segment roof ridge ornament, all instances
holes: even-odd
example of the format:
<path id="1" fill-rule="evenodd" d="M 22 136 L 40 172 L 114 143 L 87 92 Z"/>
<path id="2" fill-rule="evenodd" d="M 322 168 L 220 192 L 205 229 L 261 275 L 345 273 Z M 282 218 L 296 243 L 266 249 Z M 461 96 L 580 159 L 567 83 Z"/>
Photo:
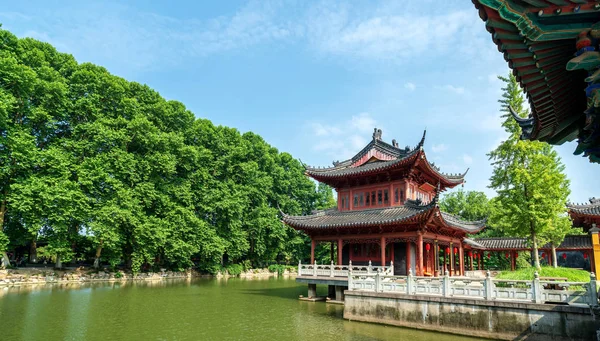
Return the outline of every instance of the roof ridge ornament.
<path id="1" fill-rule="evenodd" d="M 522 130 L 521 139 L 529 139 L 529 138 L 533 132 L 534 127 L 536 123 L 534 117 L 532 117 L 531 112 L 527 118 L 521 117 L 509 104 L 508 108 L 509 112 L 513 117 Z"/>
<path id="2" fill-rule="evenodd" d="M 416 149 L 418 149 L 422 150 L 423 149 L 424 141 L 425 143 L 426 133 L 426 128 L 423 133 L 423 135 Z"/>
<path id="3" fill-rule="evenodd" d="M 375 141 L 379 140 L 380 142 L 382 138 L 382 130 L 377 128 L 374 128 L 373 139 Z"/>

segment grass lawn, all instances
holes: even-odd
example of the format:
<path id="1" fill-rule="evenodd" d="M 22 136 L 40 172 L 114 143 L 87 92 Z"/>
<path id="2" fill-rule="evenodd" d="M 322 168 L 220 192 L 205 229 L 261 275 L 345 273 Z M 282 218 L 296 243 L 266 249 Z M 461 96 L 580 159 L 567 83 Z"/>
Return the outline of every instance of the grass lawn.
<path id="1" fill-rule="evenodd" d="M 588 271 L 561 267 L 555 268 L 547 266 L 540 269 L 539 274 L 540 277 L 561 277 L 568 278 L 568 281 L 573 282 L 589 282 L 590 278 L 590 274 Z M 503 271 L 495 277 L 498 279 L 523 280 L 534 280 L 535 267 L 521 269 L 514 271 Z"/>

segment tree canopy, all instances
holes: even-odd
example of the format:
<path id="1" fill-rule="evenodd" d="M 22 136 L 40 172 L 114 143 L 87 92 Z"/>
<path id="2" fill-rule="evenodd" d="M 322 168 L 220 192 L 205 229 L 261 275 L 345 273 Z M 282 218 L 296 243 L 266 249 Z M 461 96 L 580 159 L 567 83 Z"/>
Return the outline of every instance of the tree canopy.
<path id="1" fill-rule="evenodd" d="M 106 69 L 89 63 L 78 64 L 71 55 L 57 52 L 52 45 L 28 38 L 19 39 L 6 30 L 0 30 L 0 249 L 6 262 L 6 251 L 31 246 L 30 257 L 34 261 L 36 244 L 42 245 L 56 262 L 95 258 L 115 265 L 122 262 L 135 271 L 154 266 L 182 269 L 194 264 L 208 271 L 228 263 L 250 262 L 255 265 L 264 265 L 270 262 L 290 262 L 307 257 L 309 244 L 304 235 L 286 226 L 280 221 L 279 208 L 289 214 L 307 214 L 316 208 L 331 205 L 332 197 L 331 189 L 316 189 L 314 183 L 305 176 L 303 165 L 287 153 L 278 151 L 253 132 L 244 133 L 197 118 L 179 102 L 166 100 L 147 86 L 111 75 Z"/>
<path id="2" fill-rule="evenodd" d="M 550 242 L 560 244 L 571 227 L 566 207 L 567 198 L 570 193 L 568 181 L 564 172 L 564 166 L 551 146 L 546 143 L 535 141 L 526 141 L 519 138 L 520 128 L 511 116 L 509 110 L 514 110 L 518 115 L 525 117 L 527 113 L 523 106 L 523 96 L 515 77 L 510 73 L 508 78 L 498 77 L 507 84 L 500 102 L 505 112 L 503 126 L 510 136 L 488 155 L 494 167 L 490 187 L 497 191 L 498 196 L 493 200 L 490 221 L 493 225 L 508 235 L 526 237 L 534 250 L 535 267 L 539 268 L 538 246 Z"/>

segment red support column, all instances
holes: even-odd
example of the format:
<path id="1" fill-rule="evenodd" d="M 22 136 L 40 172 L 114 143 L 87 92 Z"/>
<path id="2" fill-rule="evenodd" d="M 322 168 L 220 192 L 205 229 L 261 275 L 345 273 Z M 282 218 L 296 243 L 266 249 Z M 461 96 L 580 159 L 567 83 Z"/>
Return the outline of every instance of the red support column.
<path id="1" fill-rule="evenodd" d="M 449 244 L 449 252 L 450 250 L 449 257 L 449 270 L 450 276 L 454 276 L 454 251 L 453 244 L 451 241 Z"/>
<path id="2" fill-rule="evenodd" d="M 342 254 L 343 246 L 342 239 L 338 239 L 337 244 L 337 263 L 338 265 L 342 265 Z"/>
<path id="3" fill-rule="evenodd" d="M 418 261 L 417 265 L 417 269 L 416 271 L 418 276 L 423 276 L 423 237 L 421 232 L 418 233 L 417 248 L 417 261 Z"/>
<path id="4" fill-rule="evenodd" d="M 406 242 L 406 260 L 407 258 L 406 265 L 406 273 L 408 276 L 409 271 L 411 268 L 412 259 L 411 258 L 411 244 L 410 242 Z"/>
<path id="5" fill-rule="evenodd" d="M 459 265 L 460 269 L 459 270 L 460 276 L 464 276 L 464 251 L 462 242 L 461 241 L 459 248 Z"/>
<path id="6" fill-rule="evenodd" d="M 314 264 L 315 260 L 315 251 L 316 241 L 313 239 L 311 239 L 311 264 Z"/>
<path id="7" fill-rule="evenodd" d="M 470 271 L 473 271 L 474 270 L 473 265 L 473 257 L 474 253 L 473 251 L 469 251 L 471 252 L 471 256 L 469 256 L 470 267 Z"/>
<path id="8" fill-rule="evenodd" d="M 439 266 L 439 248 L 437 240 L 435 241 L 434 242 L 433 248 L 434 262 L 434 276 L 437 277 L 440 275 Z"/>
<path id="9" fill-rule="evenodd" d="M 385 266 L 385 250 L 386 246 L 385 237 L 381 237 L 381 242 L 380 240 L 381 246 L 381 258 L 380 256 L 381 262 L 381 266 Z"/>
<path id="10" fill-rule="evenodd" d="M 511 250 L 510 255 L 511 271 L 515 271 L 515 255 L 516 251 L 512 251 Z"/>

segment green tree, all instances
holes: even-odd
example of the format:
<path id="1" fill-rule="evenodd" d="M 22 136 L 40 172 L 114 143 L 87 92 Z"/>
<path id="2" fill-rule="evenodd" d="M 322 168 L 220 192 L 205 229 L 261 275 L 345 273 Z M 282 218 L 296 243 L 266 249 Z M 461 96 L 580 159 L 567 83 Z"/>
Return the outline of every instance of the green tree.
<path id="1" fill-rule="evenodd" d="M 508 138 L 488 154 L 494 168 L 490 186 L 498 192 L 490 218 L 490 222 L 505 233 L 516 236 L 526 236 L 534 251 L 534 265 L 539 269 L 538 247 L 551 240 L 548 232 L 552 229 L 564 229 L 569 226 L 566 211 L 566 203 L 569 192 L 569 182 L 564 173 L 564 166 L 551 146 L 544 142 L 519 140 L 520 128 L 511 115 L 510 111 L 514 110 L 518 116 L 524 117 L 527 115 L 521 90 L 514 76 L 510 73 L 508 78 L 498 77 L 507 84 L 500 101 L 504 112 L 502 125 L 509 134 Z M 558 242 L 564 236 L 557 238 L 553 241 Z M 560 236 L 553 232 L 551 236 Z"/>
<path id="2" fill-rule="evenodd" d="M 337 203 L 334 197 L 332 188 L 324 183 L 319 183 L 317 187 L 316 209 L 321 210 L 337 207 Z"/>
<path id="3" fill-rule="evenodd" d="M 45 256 L 52 256 L 58 267 L 71 260 L 92 259 L 95 267 L 107 262 L 114 267 L 121 262 L 135 272 L 154 267 L 184 269 L 194 265 L 212 271 L 233 263 L 251 263 L 259 267 L 272 262 L 294 262 L 307 256 L 310 249 L 307 236 L 281 223 L 278 207 L 290 214 L 308 214 L 314 209 L 335 206 L 331 188 L 320 188 L 319 195 L 313 182 L 305 176 L 302 164 L 287 153 L 278 151 L 253 132 L 242 134 L 235 129 L 214 125 L 208 120 L 198 119 L 179 102 L 166 100 L 149 87 L 111 75 L 105 68 L 88 63 L 79 64 L 69 55 L 57 52 L 51 45 L 31 39 L 18 39 L 8 31 L 0 30 L 0 252 L 3 267 L 8 264 L 6 250 L 30 244 L 30 261 L 34 260 L 38 241 L 43 242 Z"/>
<path id="4" fill-rule="evenodd" d="M 490 209 L 489 206 L 489 201 L 485 193 L 477 191 L 463 191 L 462 189 L 457 191 L 448 193 L 443 196 L 439 203 L 440 208 L 444 211 L 456 215 L 465 220 L 473 221 L 485 219 L 488 217 Z"/>

